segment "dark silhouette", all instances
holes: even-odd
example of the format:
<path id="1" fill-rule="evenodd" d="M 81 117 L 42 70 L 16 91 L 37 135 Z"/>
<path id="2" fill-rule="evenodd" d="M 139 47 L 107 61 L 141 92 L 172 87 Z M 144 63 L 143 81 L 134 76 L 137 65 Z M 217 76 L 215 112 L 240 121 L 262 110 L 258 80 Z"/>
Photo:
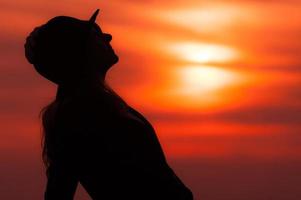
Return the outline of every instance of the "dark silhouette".
<path id="1" fill-rule="evenodd" d="M 124 199 L 137 200 L 193 200 L 192 194 L 189 189 L 185 186 L 168 165 L 153 127 L 143 116 L 128 105 L 105 83 L 105 74 L 111 66 L 118 62 L 118 58 L 110 45 L 111 35 L 103 32 L 95 22 L 98 9 L 88 22 L 74 18 L 65 16 L 59 16 L 52 19 L 45 24 L 36 28 L 27 38 L 25 45 L 25 55 L 28 60 L 42 76 L 58 85 L 57 94 L 55 100 L 42 110 L 43 133 L 43 158 L 46 166 L 48 179 L 45 194 L 45 200 L 72 200 L 79 181 L 91 197 L 95 200 L 105 199 L 112 200 L 120 200 Z"/>

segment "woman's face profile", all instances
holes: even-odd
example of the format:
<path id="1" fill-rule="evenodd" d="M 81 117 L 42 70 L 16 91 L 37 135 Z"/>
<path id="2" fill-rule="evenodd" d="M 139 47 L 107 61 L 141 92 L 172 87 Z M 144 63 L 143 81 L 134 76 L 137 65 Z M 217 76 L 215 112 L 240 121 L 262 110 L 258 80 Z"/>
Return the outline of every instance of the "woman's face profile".
<path id="1" fill-rule="evenodd" d="M 103 33 L 99 26 L 95 24 L 92 29 L 91 32 L 91 36 L 89 41 L 88 42 L 88 57 L 91 62 L 93 68 L 96 67 L 96 70 L 99 71 L 105 72 L 113 65 L 118 62 L 118 57 L 115 53 L 110 43 L 112 39 L 112 35 L 107 33 Z"/>
<path id="2" fill-rule="evenodd" d="M 98 24 L 96 24 L 94 20 L 85 21 L 70 17 L 62 16 L 57 16 L 48 21 L 47 23 L 35 28 L 26 39 L 25 48 L 25 55 L 28 60 L 42 76 L 58 84 L 68 82 L 72 82 L 80 77 L 85 77 L 90 79 L 99 78 L 105 78 L 106 73 L 112 66 L 118 62 L 118 57 L 115 53 L 110 43 L 112 39 L 111 35 L 102 31 Z"/>

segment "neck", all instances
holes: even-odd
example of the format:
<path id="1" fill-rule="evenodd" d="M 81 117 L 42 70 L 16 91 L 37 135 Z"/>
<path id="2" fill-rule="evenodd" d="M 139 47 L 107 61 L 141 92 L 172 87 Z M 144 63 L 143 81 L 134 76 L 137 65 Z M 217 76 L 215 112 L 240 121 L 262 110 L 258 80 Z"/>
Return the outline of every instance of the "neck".
<path id="1" fill-rule="evenodd" d="M 76 83 L 66 84 L 59 85 L 57 91 L 57 98 L 68 97 L 79 94 L 89 93 L 94 91 L 105 90 L 105 76 L 99 76 L 101 77 L 93 78 L 83 78 L 77 82 Z"/>

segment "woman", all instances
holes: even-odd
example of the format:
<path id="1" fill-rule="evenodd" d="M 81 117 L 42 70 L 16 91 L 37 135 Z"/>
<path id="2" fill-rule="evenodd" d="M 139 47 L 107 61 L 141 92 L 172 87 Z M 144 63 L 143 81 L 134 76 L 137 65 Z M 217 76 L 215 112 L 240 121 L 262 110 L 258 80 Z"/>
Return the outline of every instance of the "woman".
<path id="1" fill-rule="evenodd" d="M 44 130 L 43 151 L 43 157 L 47 170 L 47 184 L 45 194 L 45 200 L 72 200 L 79 181 L 93 200 L 105 199 L 112 200 L 128 199 L 133 200 L 192 200 L 192 192 L 183 184 L 168 165 L 154 130 L 151 125 L 143 116 L 128 105 L 104 82 L 106 73 L 119 59 L 110 45 L 112 38 L 111 34 L 103 33 L 101 29 L 95 22 L 98 13 L 98 9 L 88 21 L 65 16 L 59 16 L 50 20 L 45 24 L 37 28 L 27 37 L 25 45 L 25 55 L 28 61 L 32 64 L 39 74 L 58 85 L 57 94 L 55 100 L 43 109 L 42 121 Z"/>

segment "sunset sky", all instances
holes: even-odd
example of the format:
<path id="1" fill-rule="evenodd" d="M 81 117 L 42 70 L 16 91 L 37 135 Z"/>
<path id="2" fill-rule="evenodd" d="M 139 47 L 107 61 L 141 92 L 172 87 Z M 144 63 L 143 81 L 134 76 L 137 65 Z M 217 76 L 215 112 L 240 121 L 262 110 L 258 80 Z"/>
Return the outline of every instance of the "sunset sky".
<path id="1" fill-rule="evenodd" d="M 38 116 L 40 109 L 54 98 L 56 86 L 40 77 L 25 60 L 23 44 L 27 35 L 37 26 L 47 22 L 51 18 L 58 15 L 67 15 L 87 20 L 97 8 L 101 10 L 97 20 L 103 30 L 113 35 L 112 45 L 121 61 L 111 69 L 107 79 L 111 86 L 131 105 L 146 116 L 153 125 L 156 131 L 171 165 L 188 186 L 192 188 L 196 200 L 301 200 L 301 179 L 301 79 L 301 1 L 295 0 L 179 0 L 167 1 L 145 0 L 114 0 L 106 1 L 62 0 L 58 1 L 32 0 L 0 0 L 0 7 L 0 122 L 0 199 L 30 199 L 35 200 L 42 199 L 45 182 L 40 155 L 40 126 Z M 77 200 L 88 199 L 82 191 L 77 193 Z"/>

